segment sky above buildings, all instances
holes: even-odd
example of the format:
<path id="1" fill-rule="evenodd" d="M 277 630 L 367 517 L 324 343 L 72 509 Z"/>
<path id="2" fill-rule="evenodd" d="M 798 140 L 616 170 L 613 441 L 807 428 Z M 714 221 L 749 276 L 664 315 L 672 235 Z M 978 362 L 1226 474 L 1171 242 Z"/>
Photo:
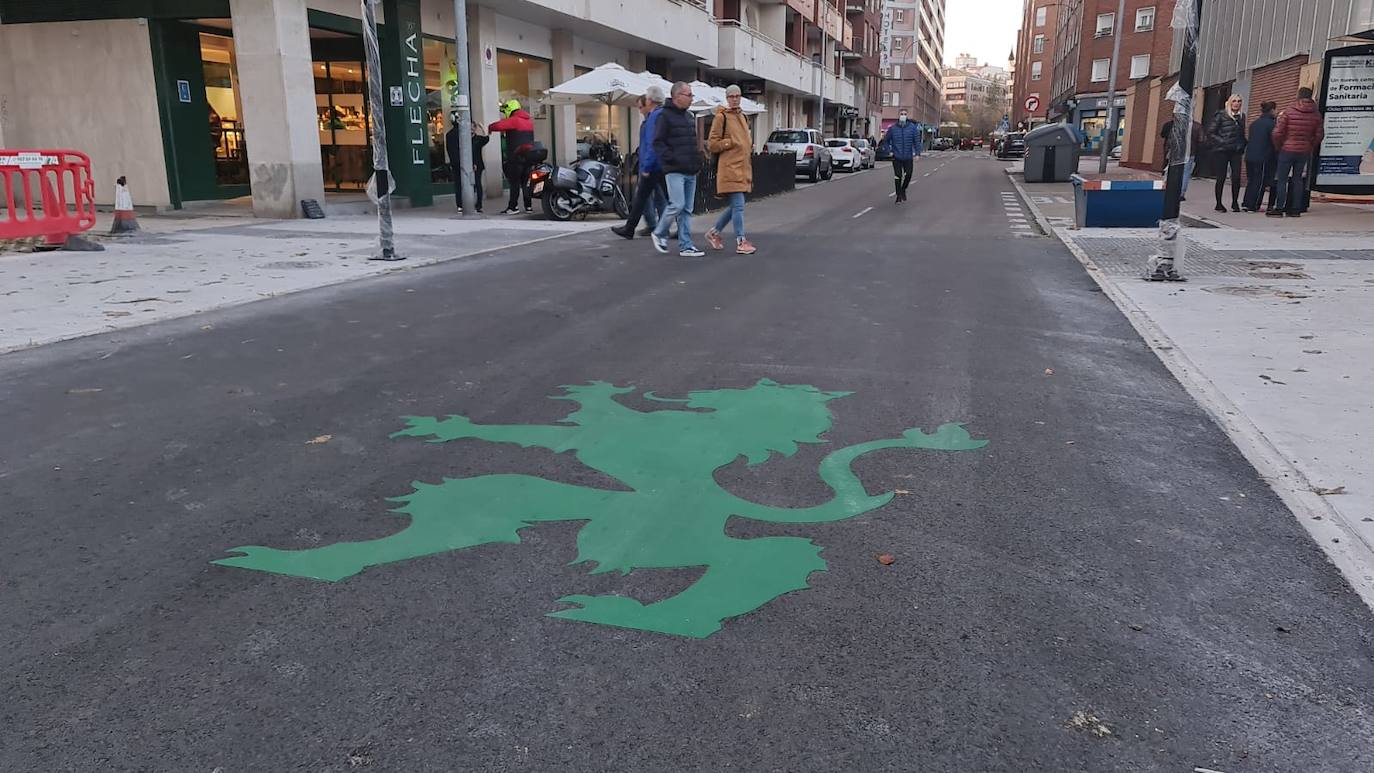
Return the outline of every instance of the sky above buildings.
<path id="1" fill-rule="evenodd" d="M 1006 67 L 1008 54 L 1015 48 L 1017 30 L 1019 29 L 1023 6 L 1022 0 L 948 0 L 946 7 L 945 64 L 952 64 L 955 58 L 965 52 L 978 58 L 979 62 Z"/>

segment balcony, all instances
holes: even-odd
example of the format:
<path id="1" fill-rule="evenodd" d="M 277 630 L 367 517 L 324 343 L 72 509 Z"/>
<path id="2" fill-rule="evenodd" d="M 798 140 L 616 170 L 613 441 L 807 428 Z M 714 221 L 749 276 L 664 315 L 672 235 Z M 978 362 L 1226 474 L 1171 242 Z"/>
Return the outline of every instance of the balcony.
<path id="1" fill-rule="evenodd" d="M 815 97 L 819 95 L 821 86 L 825 87 L 825 100 L 854 106 L 855 86 L 851 79 L 830 72 L 822 76 L 820 68 L 810 60 L 790 50 L 780 42 L 749 29 L 732 20 L 717 20 L 719 35 L 717 69 L 736 72 L 767 81 L 769 90 L 780 89 L 787 92 Z"/>
<path id="2" fill-rule="evenodd" d="M 521 3 L 500 3 L 500 12 L 526 21 L 583 31 L 588 24 L 597 25 L 618 35 L 626 35 L 644 42 L 645 46 L 673 48 L 706 63 L 716 59 L 717 33 L 705 0 L 602 0 L 574 3 L 567 0 L 525 0 Z"/>
<path id="3" fill-rule="evenodd" d="M 849 70 L 865 76 L 880 76 L 880 60 L 876 51 L 865 51 L 857 46 L 855 50 L 842 52 L 845 67 Z"/>

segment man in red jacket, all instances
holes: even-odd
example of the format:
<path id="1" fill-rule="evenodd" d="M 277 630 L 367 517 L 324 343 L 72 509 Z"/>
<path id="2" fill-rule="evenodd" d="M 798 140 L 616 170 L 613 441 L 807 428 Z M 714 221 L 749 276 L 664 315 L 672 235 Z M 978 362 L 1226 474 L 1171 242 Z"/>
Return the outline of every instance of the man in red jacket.
<path id="1" fill-rule="evenodd" d="M 1304 178 L 1308 173 L 1308 165 L 1324 137 L 1323 119 L 1312 97 L 1312 88 L 1299 88 L 1297 101 L 1287 109 L 1281 112 L 1272 133 L 1273 146 L 1278 150 L 1277 171 L 1277 192 L 1275 206 L 1265 213 L 1271 217 L 1299 217 L 1305 197 Z"/>
<path id="2" fill-rule="evenodd" d="M 535 148 L 534 127 L 529 113 L 522 109 L 518 100 L 511 99 L 500 106 L 504 119 L 490 124 L 488 132 L 505 132 L 505 157 L 502 168 L 508 180 L 510 188 L 508 208 L 500 214 L 510 215 L 519 213 L 517 206 L 522 192 L 525 213 L 532 213 L 532 201 L 527 179 L 532 165 L 526 155 Z"/>

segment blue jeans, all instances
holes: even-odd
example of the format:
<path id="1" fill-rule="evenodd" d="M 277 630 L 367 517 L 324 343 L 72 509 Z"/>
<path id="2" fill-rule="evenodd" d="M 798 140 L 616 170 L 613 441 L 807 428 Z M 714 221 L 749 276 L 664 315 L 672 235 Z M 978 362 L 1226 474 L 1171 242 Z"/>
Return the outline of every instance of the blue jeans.
<path id="1" fill-rule="evenodd" d="M 672 222 L 676 220 L 678 227 L 678 243 L 680 251 L 696 250 L 691 238 L 690 228 L 697 178 L 695 174 L 667 173 L 666 180 L 669 201 L 654 231 L 655 236 L 666 239 Z"/>
<path id="2" fill-rule="evenodd" d="M 1293 152 L 1279 152 L 1277 163 L 1277 187 L 1275 205 L 1275 211 L 1285 211 L 1289 213 L 1297 213 L 1301 211 L 1304 200 L 1304 175 L 1306 174 L 1309 155 Z"/>
<path id="3" fill-rule="evenodd" d="M 732 223 L 737 241 L 745 239 L 743 215 L 745 203 L 745 194 L 741 192 L 733 192 L 728 194 L 728 204 L 715 223 L 714 228 L 717 232 L 722 232 L 728 223 Z"/>
<path id="4" fill-rule="evenodd" d="M 662 188 L 656 184 L 653 189 L 644 211 L 644 220 L 651 230 L 655 229 L 667 206 L 667 200 Z"/>

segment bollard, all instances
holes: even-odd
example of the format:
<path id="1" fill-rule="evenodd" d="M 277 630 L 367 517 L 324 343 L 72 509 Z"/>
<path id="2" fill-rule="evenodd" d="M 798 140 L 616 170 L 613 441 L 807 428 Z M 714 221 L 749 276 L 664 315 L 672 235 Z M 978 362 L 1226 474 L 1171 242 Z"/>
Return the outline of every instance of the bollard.
<path id="1" fill-rule="evenodd" d="M 114 221 L 109 235 L 125 235 L 134 233 L 140 230 L 134 208 L 132 196 L 127 186 L 127 180 L 126 176 L 120 176 L 116 182 Z"/>

